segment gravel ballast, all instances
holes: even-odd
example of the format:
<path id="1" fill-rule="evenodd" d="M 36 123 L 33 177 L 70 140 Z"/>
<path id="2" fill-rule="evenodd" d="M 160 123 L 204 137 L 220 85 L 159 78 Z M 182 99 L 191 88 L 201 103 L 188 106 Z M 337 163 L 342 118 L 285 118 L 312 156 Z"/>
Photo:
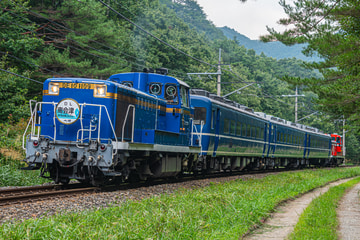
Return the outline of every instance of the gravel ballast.
<path id="1" fill-rule="evenodd" d="M 130 200 L 139 200 L 163 194 L 170 194 L 180 188 L 187 189 L 205 187 L 213 183 L 219 183 L 239 179 L 245 180 L 253 178 L 261 178 L 274 173 L 260 173 L 262 174 L 249 175 L 251 174 L 243 175 L 195 180 L 175 183 L 168 183 L 157 185 L 125 190 L 119 190 L 110 192 L 90 193 L 80 195 L 65 197 L 56 197 L 52 199 L 47 199 L 42 201 L 38 201 L 27 203 L 0 207 L 0 223 L 11 222 L 18 220 L 26 220 L 26 219 L 43 217 L 66 212 L 74 212 L 93 209 L 99 209 L 110 206 L 119 205 L 125 201 Z"/>

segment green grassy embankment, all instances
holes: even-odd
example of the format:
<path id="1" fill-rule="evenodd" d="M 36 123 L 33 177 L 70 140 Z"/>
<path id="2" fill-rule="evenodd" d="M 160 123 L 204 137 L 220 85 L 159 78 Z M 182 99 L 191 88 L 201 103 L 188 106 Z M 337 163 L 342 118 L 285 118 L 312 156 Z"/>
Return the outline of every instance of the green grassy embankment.
<path id="1" fill-rule="evenodd" d="M 261 224 L 263 219 L 269 215 L 280 202 L 293 198 L 312 189 L 338 179 L 352 177 L 360 175 L 360 168 L 351 168 L 341 169 L 335 169 L 309 170 L 271 175 L 261 179 L 255 179 L 244 181 L 238 180 L 220 184 L 213 184 L 208 187 L 190 190 L 179 190 L 173 194 L 167 194 L 138 201 L 128 201 L 117 206 L 99 210 L 91 210 L 79 213 L 70 213 L 39 219 L 33 219 L 18 223 L 3 224 L 0 228 L 0 238 L 13 239 L 238 239 L 247 232 L 255 225 Z"/>
<path id="2" fill-rule="evenodd" d="M 22 136 L 23 132 L 26 127 L 26 122 L 23 120 L 16 124 L 2 123 L 0 125 L 0 187 L 5 186 L 25 186 L 41 184 L 45 182 L 49 182 L 49 180 L 42 178 L 38 177 L 40 173 L 39 171 L 26 171 L 20 170 L 21 167 L 25 167 L 27 165 L 22 161 L 25 157 L 25 153 L 22 147 Z"/>
<path id="3" fill-rule="evenodd" d="M 338 227 L 338 222 L 336 212 L 338 203 L 348 189 L 360 182 L 360 178 L 357 178 L 331 188 L 325 193 L 312 201 L 311 203 L 305 210 L 301 216 L 295 228 L 293 233 L 291 234 L 290 239 L 331 239 L 338 239 L 337 231 Z"/>

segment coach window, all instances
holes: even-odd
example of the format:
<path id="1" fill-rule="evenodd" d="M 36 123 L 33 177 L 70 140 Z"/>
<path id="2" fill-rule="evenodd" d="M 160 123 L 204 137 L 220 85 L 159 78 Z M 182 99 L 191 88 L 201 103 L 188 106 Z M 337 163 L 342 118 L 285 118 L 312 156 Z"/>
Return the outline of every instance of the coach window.
<path id="1" fill-rule="evenodd" d="M 202 107 L 195 107 L 194 112 L 194 124 L 199 125 L 200 125 L 202 121 L 204 125 L 206 122 L 206 108 Z"/>
<path id="2" fill-rule="evenodd" d="M 165 98 L 169 104 L 176 104 L 178 103 L 178 99 L 177 86 L 174 84 L 166 84 L 165 87 Z"/>
<path id="3" fill-rule="evenodd" d="M 251 127 L 248 123 L 246 129 L 246 136 L 249 137 L 251 136 Z"/>
<path id="4" fill-rule="evenodd" d="M 229 133 L 229 119 L 224 119 L 224 133 Z"/>
<path id="5" fill-rule="evenodd" d="M 235 135 L 235 121 L 233 120 L 231 120 L 230 125 L 230 133 L 233 135 Z"/>
<path id="6" fill-rule="evenodd" d="M 215 110 L 212 110 L 211 126 L 212 129 L 214 129 L 215 125 Z"/>
<path id="7" fill-rule="evenodd" d="M 237 122 L 236 127 L 236 135 L 239 136 L 241 135 L 241 123 L 239 122 Z"/>
<path id="8" fill-rule="evenodd" d="M 251 128 L 251 137 L 256 138 L 256 129 L 253 125 Z"/>
<path id="9" fill-rule="evenodd" d="M 180 88 L 180 92 L 182 105 L 184 107 L 189 107 L 189 103 L 188 90 L 185 86 L 181 86 Z"/>
<path id="10" fill-rule="evenodd" d="M 242 124 L 242 128 L 241 126 L 242 132 L 242 136 L 246 136 L 246 124 Z"/>

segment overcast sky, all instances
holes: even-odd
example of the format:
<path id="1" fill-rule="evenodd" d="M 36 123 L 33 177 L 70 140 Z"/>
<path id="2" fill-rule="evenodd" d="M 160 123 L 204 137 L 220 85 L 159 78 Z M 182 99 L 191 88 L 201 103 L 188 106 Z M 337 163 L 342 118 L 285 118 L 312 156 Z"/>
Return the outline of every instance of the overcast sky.
<path id="1" fill-rule="evenodd" d="M 244 3 L 238 0 L 196 0 L 203 9 L 209 19 L 218 27 L 227 26 L 252 39 L 259 39 L 259 36 L 267 34 L 266 26 L 272 27 L 279 31 L 285 29 L 276 22 L 281 18 L 286 17 L 283 8 L 278 4 L 279 0 L 248 0 Z"/>

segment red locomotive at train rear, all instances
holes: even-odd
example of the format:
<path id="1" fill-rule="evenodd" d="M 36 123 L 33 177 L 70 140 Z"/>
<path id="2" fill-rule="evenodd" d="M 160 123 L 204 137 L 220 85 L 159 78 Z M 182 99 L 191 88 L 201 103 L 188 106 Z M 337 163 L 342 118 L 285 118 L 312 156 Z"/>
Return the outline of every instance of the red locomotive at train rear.
<path id="1" fill-rule="evenodd" d="M 342 137 L 340 135 L 336 134 L 331 134 L 332 142 L 332 156 L 335 157 L 341 157 L 343 156 L 343 152 L 342 150 L 343 144 Z"/>

